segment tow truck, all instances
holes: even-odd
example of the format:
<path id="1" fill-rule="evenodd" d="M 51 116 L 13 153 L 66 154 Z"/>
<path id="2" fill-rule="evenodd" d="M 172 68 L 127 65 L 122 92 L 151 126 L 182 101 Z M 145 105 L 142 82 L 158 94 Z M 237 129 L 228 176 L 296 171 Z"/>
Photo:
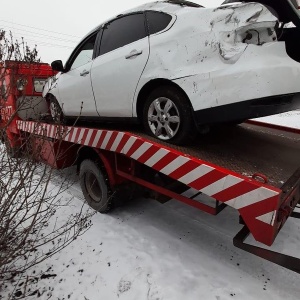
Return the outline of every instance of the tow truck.
<path id="1" fill-rule="evenodd" d="M 183 147 L 171 145 L 151 138 L 135 127 L 130 127 L 120 130 L 117 124 L 83 124 L 79 122 L 73 125 L 53 124 L 46 118 L 38 119 L 37 115 L 42 116 L 47 110 L 46 100 L 41 98 L 41 89 L 36 88 L 43 84 L 46 78 L 53 75 L 51 67 L 46 64 L 29 64 L 18 62 L 7 62 L 4 82 L 11 87 L 9 92 L 1 101 L 1 128 L 5 131 L 6 145 L 9 154 L 14 156 L 30 150 L 36 159 L 57 169 L 61 169 L 76 165 L 79 173 L 81 186 L 85 197 L 90 206 L 102 213 L 108 212 L 117 199 L 126 197 L 133 187 L 138 186 L 144 191 L 153 191 L 155 196 L 163 203 L 171 199 L 175 199 L 212 215 L 217 215 L 229 206 L 238 211 L 243 228 L 233 239 L 233 244 L 237 247 L 300 274 L 300 259 L 273 251 L 269 248 L 248 244 L 244 241 L 251 234 L 256 241 L 270 247 L 289 217 L 300 218 L 300 170 L 299 165 L 300 130 L 265 124 L 253 121 L 206 136 L 201 136 L 196 144 Z M 38 107 L 37 112 L 33 112 L 33 104 Z M 23 102 L 18 101 L 22 95 Z"/>

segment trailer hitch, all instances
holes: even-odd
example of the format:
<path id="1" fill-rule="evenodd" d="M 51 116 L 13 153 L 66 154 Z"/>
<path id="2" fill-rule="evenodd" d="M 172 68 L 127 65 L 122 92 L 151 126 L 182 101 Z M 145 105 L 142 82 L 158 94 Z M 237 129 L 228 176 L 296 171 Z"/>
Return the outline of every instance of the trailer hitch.
<path id="1" fill-rule="evenodd" d="M 281 266 L 295 272 L 300 274 L 300 259 L 291 256 L 276 252 L 256 246 L 244 243 L 245 239 L 249 236 L 250 232 L 247 226 L 244 226 L 233 239 L 234 246 L 264 259 Z M 293 213 L 298 215 L 297 218 L 299 218 L 300 213 Z"/>

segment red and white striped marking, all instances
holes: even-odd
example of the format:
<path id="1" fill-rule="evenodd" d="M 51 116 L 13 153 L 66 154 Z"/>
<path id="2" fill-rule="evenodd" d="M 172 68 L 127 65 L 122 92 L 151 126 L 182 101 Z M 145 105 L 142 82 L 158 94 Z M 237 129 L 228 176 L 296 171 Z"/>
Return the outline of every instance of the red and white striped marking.
<path id="1" fill-rule="evenodd" d="M 240 210 L 255 204 L 260 203 L 264 206 L 264 201 L 276 196 L 280 196 L 281 190 L 271 187 L 267 187 L 253 180 L 248 179 L 237 174 L 233 174 L 229 171 L 212 165 L 201 160 L 190 157 L 181 153 L 144 139 L 126 132 L 104 130 L 62 126 L 47 124 L 39 124 L 34 122 L 24 121 L 17 121 L 18 128 L 23 131 L 37 134 L 53 138 L 61 139 L 68 142 L 75 143 L 123 154 L 148 166 L 185 184 L 191 188 L 197 193 L 201 192 L 236 209 Z M 256 219 L 267 224 L 273 225 L 276 211 L 276 207 L 271 207 L 269 211 L 257 216 Z"/>

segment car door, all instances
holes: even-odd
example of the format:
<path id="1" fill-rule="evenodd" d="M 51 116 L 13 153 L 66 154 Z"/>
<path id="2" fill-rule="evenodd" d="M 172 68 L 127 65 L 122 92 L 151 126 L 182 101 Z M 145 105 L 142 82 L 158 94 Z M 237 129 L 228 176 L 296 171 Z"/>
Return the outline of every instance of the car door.
<path id="1" fill-rule="evenodd" d="M 91 74 L 90 72 L 93 60 L 93 54 L 97 33 L 94 33 L 82 42 L 72 55 L 66 66 L 66 72 L 61 74 L 58 80 L 59 98 L 59 102 L 66 116 L 97 116 L 96 107 L 91 82 Z"/>
<path id="2" fill-rule="evenodd" d="M 147 62 L 149 55 L 149 42 L 146 27 L 146 21 L 143 13 L 136 13 L 117 18 L 106 24 L 103 28 L 100 49 L 97 57 L 94 61 L 92 66 L 91 77 L 94 94 L 98 111 L 101 117 L 132 117 L 132 104 L 137 85 Z"/>

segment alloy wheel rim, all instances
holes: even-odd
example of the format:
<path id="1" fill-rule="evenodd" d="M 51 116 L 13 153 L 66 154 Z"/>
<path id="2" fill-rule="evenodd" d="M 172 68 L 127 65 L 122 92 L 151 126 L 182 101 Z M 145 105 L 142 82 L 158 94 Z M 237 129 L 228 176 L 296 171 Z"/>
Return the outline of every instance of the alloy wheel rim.
<path id="1" fill-rule="evenodd" d="M 59 110 L 56 104 L 52 102 L 50 104 L 50 112 L 51 116 L 55 122 L 58 122 L 59 120 Z"/>
<path id="2" fill-rule="evenodd" d="M 164 97 L 159 97 L 153 101 L 149 107 L 148 112 L 148 124 L 151 131 L 156 137 L 162 140 L 169 140 L 175 137 L 179 129 L 181 123 L 179 111 L 177 107 L 173 101 L 168 98 Z"/>

